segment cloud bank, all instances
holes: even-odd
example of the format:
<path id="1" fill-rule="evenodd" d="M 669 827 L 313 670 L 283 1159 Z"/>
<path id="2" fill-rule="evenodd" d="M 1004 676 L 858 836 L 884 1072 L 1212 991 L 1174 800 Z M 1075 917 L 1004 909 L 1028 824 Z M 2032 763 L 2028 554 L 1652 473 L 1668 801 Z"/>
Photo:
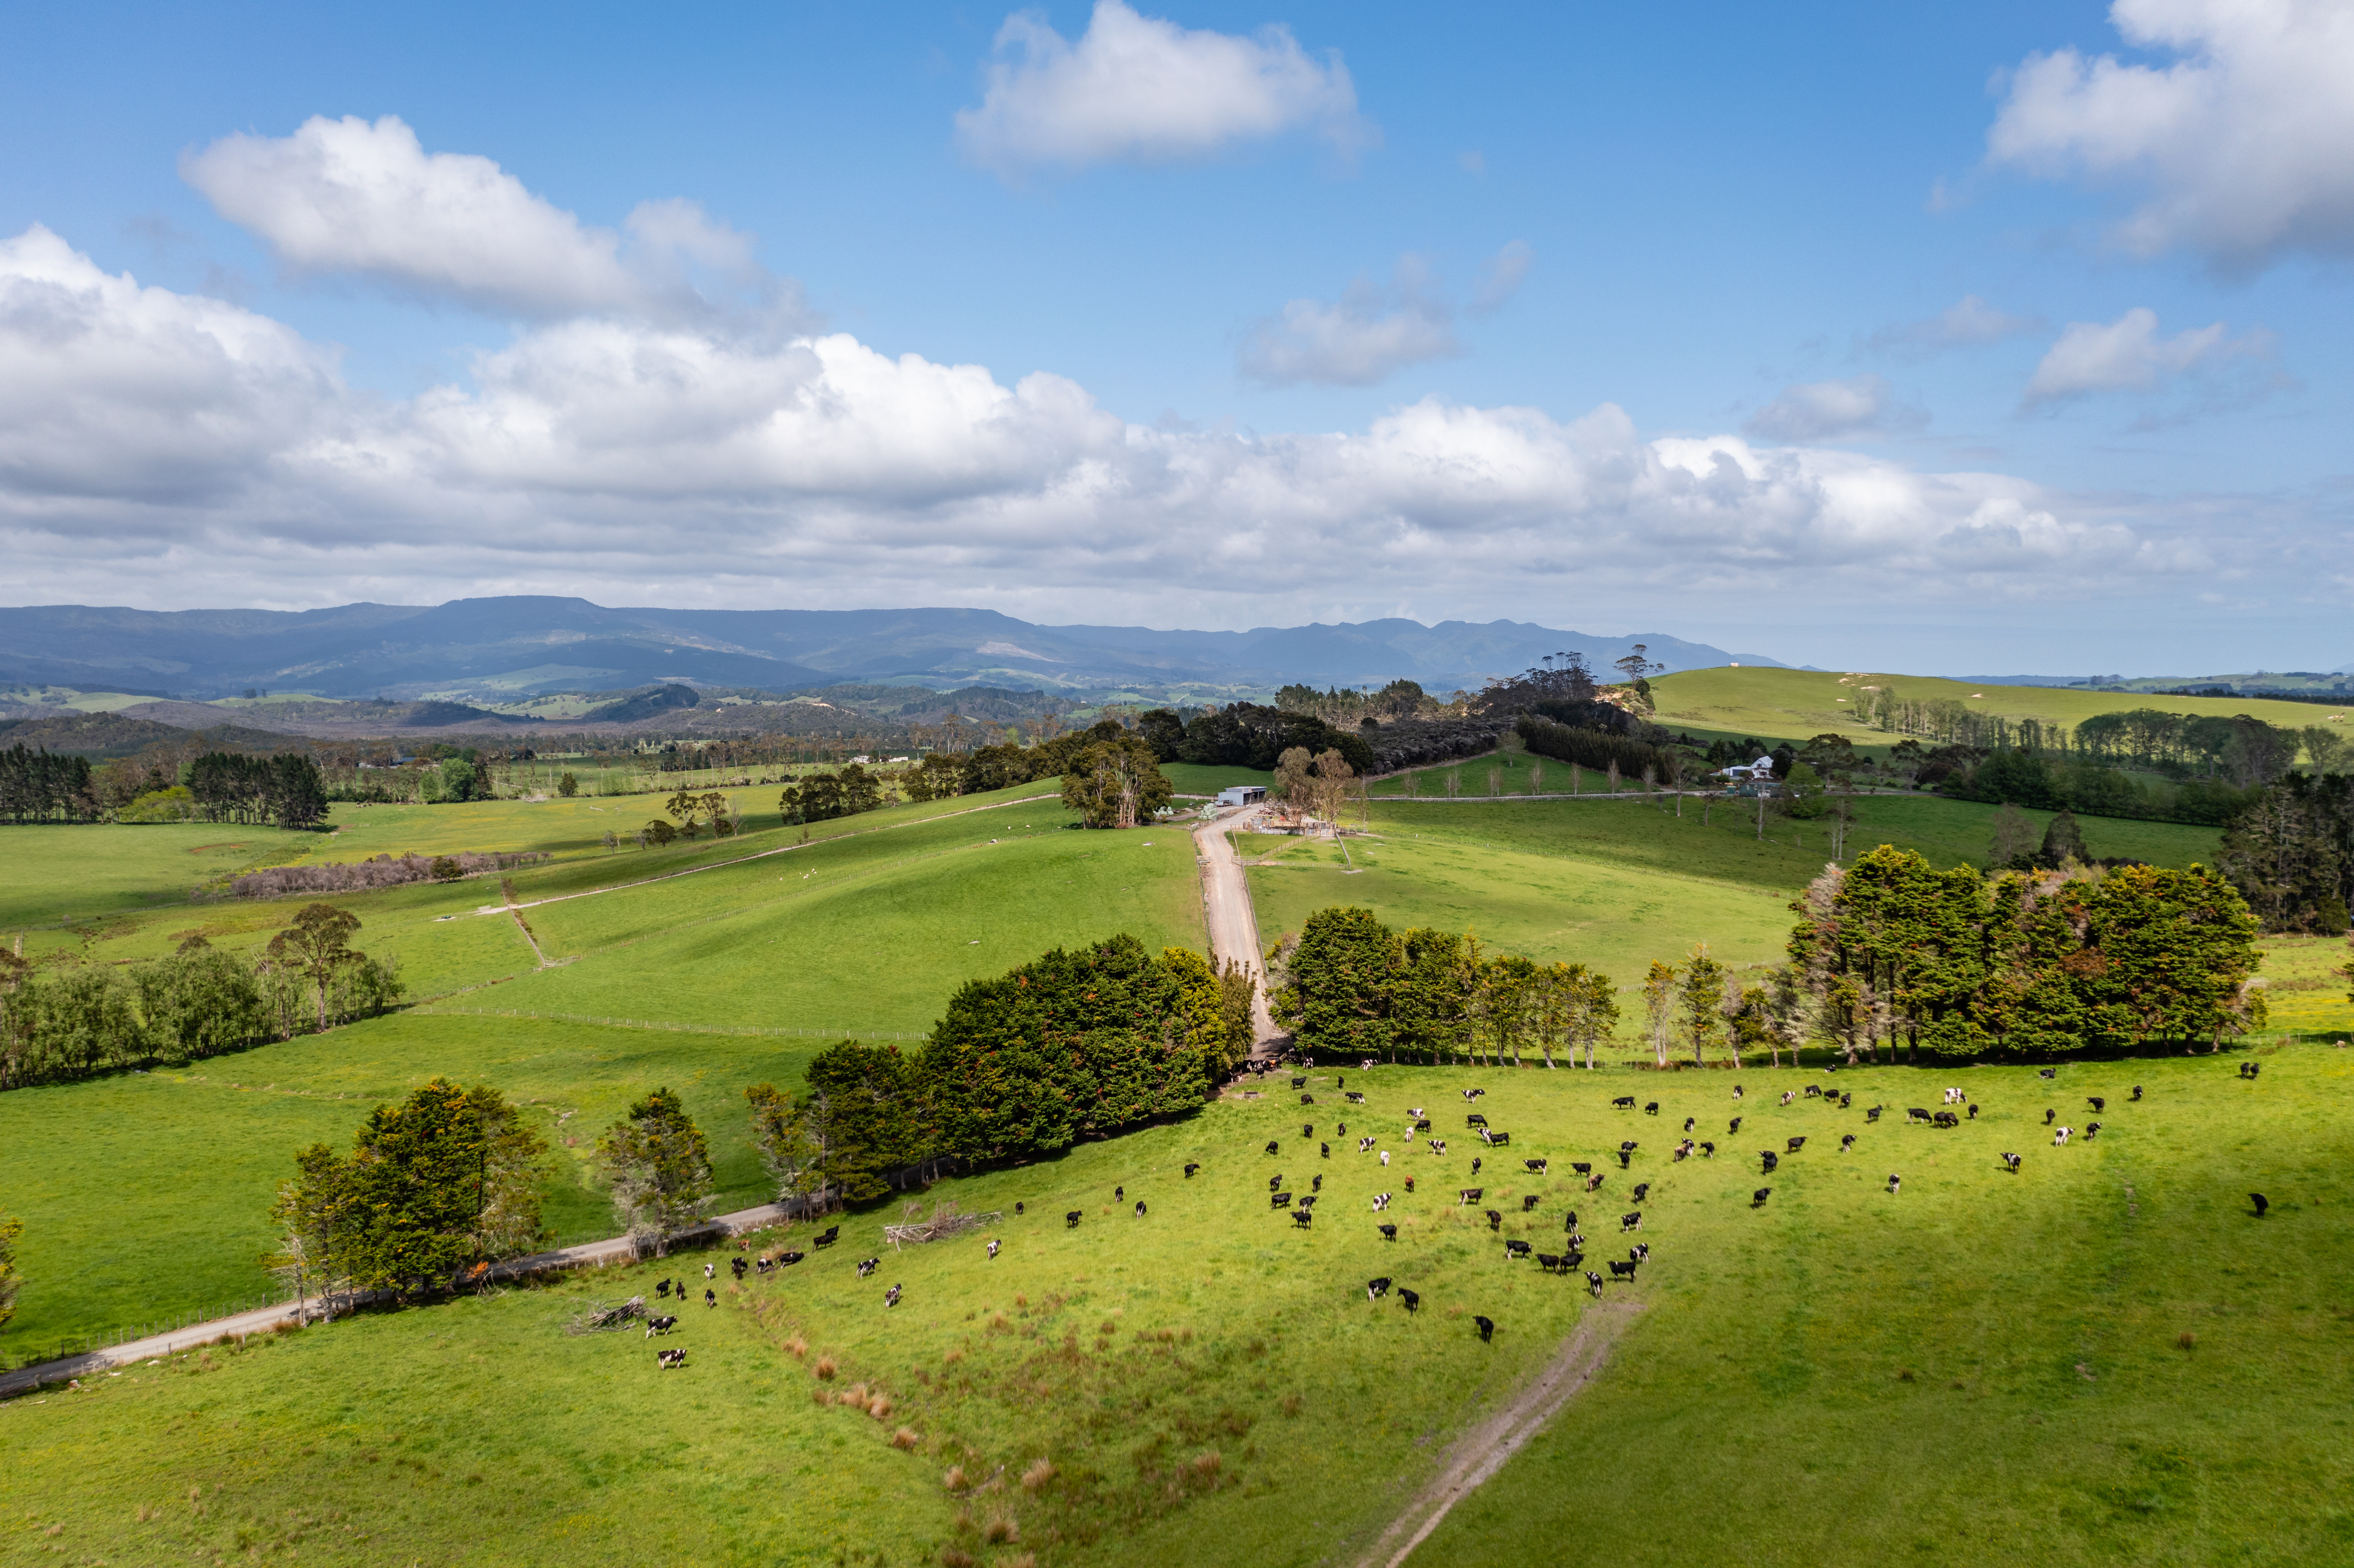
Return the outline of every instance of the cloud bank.
<path id="1" fill-rule="evenodd" d="M 2139 255 L 2188 249 L 2226 270 L 2255 270 L 2294 251 L 2342 258 L 2354 252 L 2354 8 L 2338 0 L 2115 0 L 2110 18 L 2128 44 L 2180 57 L 2164 68 L 2124 63 L 2106 54 L 2090 61 L 2072 48 L 2031 57 L 2018 68 L 1988 140 L 1990 160 L 2049 177 L 2079 176 L 2142 190 L 2147 196 L 2115 229 L 2118 243 Z"/>
<path id="2" fill-rule="evenodd" d="M 983 166 L 1007 173 L 1034 164 L 1075 168 L 1104 163 L 1159 164 L 1206 158 L 1240 144 L 1306 129 L 1347 154 L 1377 139 L 1358 111 L 1353 82 L 1335 50 L 1320 61 L 1304 51 L 1286 27 L 1267 26 L 1250 37 L 1184 28 L 1166 20 L 1142 16 L 1120 0 L 1098 0 L 1087 30 L 1076 43 L 1065 39 L 1036 12 L 1015 13 L 1002 26 L 982 103 L 956 115 L 957 138 L 968 155 Z"/>
<path id="3" fill-rule="evenodd" d="M 2072 323 L 2041 359 L 2024 393 L 2029 408 L 2104 393 L 2155 391 L 2184 376 L 2211 377 L 2235 365 L 2271 357 L 2271 339 L 2259 332 L 2231 338 L 2221 322 L 2162 338 L 2155 311 L 2137 306 L 2110 323 Z"/>

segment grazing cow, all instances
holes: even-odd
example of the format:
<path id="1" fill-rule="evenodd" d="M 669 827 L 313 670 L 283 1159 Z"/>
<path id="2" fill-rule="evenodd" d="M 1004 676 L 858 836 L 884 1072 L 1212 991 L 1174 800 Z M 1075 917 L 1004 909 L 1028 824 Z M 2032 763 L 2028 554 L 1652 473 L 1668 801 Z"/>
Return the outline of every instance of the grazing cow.
<path id="1" fill-rule="evenodd" d="M 1491 1232 L 1500 1231 L 1502 1215 L 1500 1211 L 1490 1210 L 1486 1210 L 1485 1214 L 1490 1224 Z"/>
<path id="2" fill-rule="evenodd" d="M 901 1298 L 904 1287 L 902 1284 L 895 1283 L 885 1293 L 885 1300 L 887 1308 L 896 1308 Z"/>
<path id="3" fill-rule="evenodd" d="M 1620 1146 L 1621 1154 L 1630 1152 L 1640 1146 L 1636 1140 L 1623 1140 Z"/>
<path id="4" fill-rule="evenodd" d="M 1280 1172 L 1268 1177 L 1268 1188 L 1270 1192 L 1280 1189 L 1284 1179 Z"/>
<path id="5" fill-rule="evenodd" d="M 1712 1141 L 1703 1141 L 1697 1146 L 1703 1157 L 1712 1159 L 1716 1147 Z"/>
<path id="6" fill-rule="evenodd" d="M 1313 1106 L 1316 1102 L 1313 1094 L 1302 1093 L 1299 1097 L 1299 1103 L 1304 1106 Z"/>
<path id="7" fill-rule="evenodd" d="M 1415 1178 L 1409 1175 L 1405 1178 L 1405 1188 L 1409 1194 L 1415 1191 Z"/>
<path id="8" fill-rule="evenodd" d="M 1389 1162 L 1390 1156 L 1388 1151 L 1383 1150 L 1380 1154 L 1380 1162 L 1383 1167 L 1386 1168 Z"/>
<path id="9" fill-rule="evenodd" d="M 1374 1195 L 1373 1201 L 1373 1211 L 1378 1213 L 1385 1211 L 1390 1202 L 1392 1194 L 1384 1192 Z"/>
<path id="10" fill-rule="evenodd" d="M 1535 1258 L 1543 1271 L 1549 1273 L 1560 1271 L 1562 1260 L 1559 1255 L 1539 1253 L 1535 1255 Z"/>
<path id="11" fill-rule="evenodd" d="M 1524 1213 L 1533 1210 L 1541 1201 L 1540 1194 L 1525 1194 L 1522 1201 Z"/>
<path id="12" fill-rule="evenodd" d="M 1489 1135 L 1488 1140 L 1490 1145 L 1496 1147 L 1509 1147 L 1510 1136 L 1509 1132 L 1497 1131 Z"/>
<path id="13" fill-rule="evenodd" d="M 1636 1277 L 1638 1266 L 1631 1261 L 1614 1260 L 1607 1261 L 1607 1266 L 1613 1278 L 1631 1280 Z"/>
<path id="14" fill-rule="evenodd" d="M 2046 1068 L 2039 1070 L 2039 1077 L 2048 1080 L 2056 1079 L 2056 1068 Z"/>
<path id="15" fill-rule="evenodd" d="M 1630 1252 L 1630 1258 L 1638 1263 L 1648 1261 L 1649 1250 L 1647 1243 L 1638 1243 Z"/>
<path id="16" fill-rule="evenodd" d="M 706 1281 L 713 1279 L 716 1276 L 715 1265 L 707 1262 L 704 1266 Z"/>
<path id="17" fill-rule="evenodd" d="M 1634 1108 L 1637 1102 L 1633 1096 L 1616 1097 L 1611 1102 L 1612 1108 Z"/>
<path id="18" fill-rule="evenodd" d="M 776 1266 L 774 1259 L 767 1256 L 762 1256 L 757 1260 L 756 1267 L 763 1276 L 769 1273 Z"/>
<path id="19" fill-rule="evenodd" d="M 1143 1200 L 1138 1200 L 1134 1206 L 1134 1216 L 1141 1218 L 1147 1214 L 1147 1204 Z"/>
<path id="20" fill-rule="evenodd" d="M 1278 1192 L 1270 1194 L 1270 1207 L 1278 1209 L 1288 1208 L 1291 1205 L 1293 1195 L 1288 1192 Z"/>
<path id="21" fill-rule="evenodd" d="M 1475 1157 L 1472 1162 L 1471 1173 L 1477 1176 L 1479 1172 L 1483 1162 L 1482 1158 Z"/>
<path id="22" fill-rule="evenodd" d="M 1565 1229 L 1572 1232 L 1576 1230 L 1578 1223 L 1578 1217 L 1575 1211 L 1572 1210 L 1567 1213 L 1565 1221 Z"/>
<path id="23" fill-rule="evenodd" d="M 704 1296 L 706 1308 L 716 1308 L 716 1291 L 706 1287 Z"/>
<path id="24" fill-rule="evenodd" d="M 1949 1086 L 1943 1090 L 1943 1104 L 1949 1106 L 1955 1104 L 1961 1097 L 1959 1089 Z"/>
<path id="25" fill-rule="evenodd" d="M 1909 1107 L 1906 1113 L 1906 1119 L 1908 1123 L 1914 1121 L 1928 1123 L 1933 1120 L 1933 1114 L 1925 1107 Z"/>
<path id="26" fill-rule="evenodd" d="M 1649 1193 L 1650 1183 L 1638 1183 L 1633 1190 L 1633 1201 L 1638 1204 L 1646 1200 Z"/>
<path id="27" fill-rule="evenodd" d="M 1360 1137 L 1357 1152 L 1370 1151 L 1377 1141 L 1373 1136 Z"/>
<path id="28" fill-rule="evenodd" d="M 1304 1139 L 1312 1138 L 1313 1134 L 1312 1124 L 1304 1123 L 1300 1136 Z"/>
<path id="29" fill-rule="evenodd" d="M 1369 1302 L 1376 1300 L 1388 1292 L 1393 1282 L 1389 1277 L 1377 1277 L 1367 1281 L 1367 1291 Z"/>
<path id="30" fill-rule="evenodd" d="M 659 1298 L 667 1298 L 670 1293 L 671 1287 L 670 1282 L 666 1277 L 657 1281 L 657 1294 Z"/>
<path id="31" fill-rule="evenodd" d="M 1425 1115 L 1424 1107 L 1410 1107 L 1407 1114 L 1411 1118 L 1420 1118 Z"/>
<path id="32" fill-rule="evenodd" d="M 2255 1216 L 2261 1219 L 2264 1216 L 2269 1207 L 2268 1198 L 2264 1194 L 2252 1192 L 2249 1195 L 2255 1211 Z"/>
<path id="33" fill-rule="evenodd" d="M 1459 1189 L 1459 1205 L 1466 1205 L 1477 1202 L 1482 1197 L 1484 1189 L 1474 1187 Z"/>
<path id="34" fill-rule="evenodd" d="M 1795 1097 L 1794 1092 L 1786 1091 L 1781 1097 L 1780 1105 L 1787 1107 L 1792 1101 Z"/>
<path id="35" fill-rule="evenodd" d="M 684 1367 L 687 1353 L 686 1348 L 659 1350 L 657 1355 L 659 1370 L 673 1370 Z"/>
<path id="36" fill-rule="evenodd" d="M 1270 1140 L 1265 1147 L 1265 1152 L 1272 1157 L 1279 1152 L 1279 1144 L 1276 1141 Z"/>
<path id="37" fill-rule="evenodd" d="M 2253 1062 L 2242 1063 L 2240 1069 L 2240 1076 L 2246 1079 L 2253 1080 L 2258 1076 L 2261 1067 L 2261 1064 Z"/>
<path id="38" fill-rule="evenodd" d="M 2102 1097 L 2086 1097 L 2087 1103 L 2093 1111 L 2096 1114 L 2104 1112 L 2105 1107 L 2105 1099 Z"/>
<path id="39" fill-rule="evenodd" d="M 659 1316 L 649 1318 L 646 1321 L 645 1338 L 651 1338 L 659 1335 L 666 1335 L 677 1321 L 675 1316 Z"/>
<path id="40" fill-rule="evenodd" d="M 1428 1133 L 1431 1129 L 1431 1121 L 1426 1118 L 1417 1118 L 1415 1121 L 1413 1131 L 1419 1133 Z"/>
<path id="41" fill-rule="evenodd" d="M 1769 1187 L 1762 1187 L 1753 1192 L 1753 1208 L 1764 1206 L 1773 1190 Z"/>
<path id="42" fill-rule="evenodd" d="M 1549 1158 L 1539 1158 L 1523 1160 L 1524 1169 L 1531 1173 L 1544 1174 L 1549 1171 Z"/>
<path id="43" fill-rule="evenodd" d="M 1330 1142 L 1320 1142 L 1320 1157 L 1329 1159 L 1331 1150 Z"/>
<path id="44" fill-rule="evenodd" d="M 1631 1155 L 1629 1151 L 1622 1150 L 1618 1153 L 1622 1170 L 1630 1169 Z"/>
<path id="45" fill-rule="evenodd" d="M 1622 1234 L 1638 1228 L 1642 1221 L 1642 1214 L 1640 1211 L 1635 1211 L 1621 1215 Z"/>
<path id="46" fill-rule="evenodd" d="M 2052 1124 L 2056 1117 L 2056 1109 L 2048 1107 L 2045 1113 L 2045 1123 L 2047 1127 Z"/>
<path id="47" fill-rule="evenodd" d="M 1290 1080 L 1290 1086 L 1295 1089 L 1305 1088 L 1307 1082 L 1306 1076 L 1293 1076 Z"/>
<path id="48" fill-rule="evenodd" d="M 1840 1109 L 1851 1108 L 1852 1093 L 1843 1093 L 1839 1097 Z"/>
<path id="49" fill-rule="evenodd" d="M 1959 1127 L 1959 1119 L 1953 1112 L 1941 1110 L 1935 1113 L 1933 1118 L 1934 1125 L 1939 1128 L 1950 1128 Z"/>
<path id="50" fill-rule="evenodd" d="M 1590 1162 L 1575 1161 L 1570 1165 L 1574 1172 L 1581 1176 L 1592 1173 L 1592 1166 Z"/>
<path id="51" fill-rule="evenodd" d="M 1737 1101 L 1743 1097 L 1744 1090 L 1741 1085 L 1737 1084 L 1733 1086 L 1732 1096 Z"/>
<path id="52" fill-rule="evenodd" d="M 1083 1217 L 1083 1211 L 1076 1210 L 1067 1212 L 1066 1217 L 1066 1228 L 1077 1228 Z"/>
<path id="53" fill-rule="evenodd" d="M 730 1261 L 731 1271 L 739 1282 L 747 1276 L 748 1266 L 746 1259 L 740 1255 Z"/>
<path id="54" fill-rule="evenodd" d="M 1728 1135 L 1737 1135 L 1743 1119 L 1740 1116 L 1730 1118 L 1728 1125 Z"/>
<path id="55" fill-rule="evenodd" d="M 2144 1097 L 2144 1090 L 2142 1086 L 2136 1084 L 2131 1090 L 2130 1100 L 2139 1102 Z"/>
<path id="56" fill-rule="evenodd" d="M 1394 1242 L 1396 1238 L 1397 1226 L 1393 1222 L 1378 1224 L 1377 1229 L 1383 1236 L 1385 1241 Z"/>
<path id="57" fill-rule="evenodd" d="M 2063 1125 L 2056 1128 L 2053 1143 L 2054 1147 L 2062 1146 L 2067 1142 L 2073 1132 L 2073 1128 Z"/>
<path id="58" fill-rule="evenodd" d="M 1299 1208 L 1302 1210 L 1310 1210 L 1320 1201 L 1317 1195 L 1312 1193 L 1299 1198 L 1298 1202 Z"/>
<path id="59" fill-rule="evenodd" d="M 2095 1137 L 2104 1124 L 2094 1121 L 2090 1123 L 2084 1130 L 2084 1135 L 2088 1140 Z"/>
<path id="60" fill-rule="evenodd" d="M 1645 1115 L 1657 1116 L 1659 1112 L 1659 1107 L 1658 1102 L 1648 1102 L 1644 1107 Z"/>
<path id="61" fill-rule="evenodd" d="M 1532 1250 L 1530 1243 L 1522 1240 L 1513 1239 L 1506 1241 L 1504 1245 L 1508 1259 L 1517 1258 L 1531 1255 Z"/>
<path id="62" fill-rule="evenodd" d="M 1696 1118 L 1687 1116 L 1682 1129 L 1687 1135 L 1694 1130 Z"/>
<path id="63" fill-rule="evenodd" d="M 1887 1190 L 1892 1196 L 1898 1192 L 1901 1183 L 1901 1177 L 1896 1173 L 1891 1173 L 1888 1179 Z"/>
<path id="64" fill-rule="evenodd" d="M 1311 1224 L 1313 1217 L 1312 1210 L 1302 1208 L 1292 1212 L 1291 1216 L 1297 1226 L 1307 1226 Z"/>
<path id="65" fill-rule="evenodd" d="M 1397 1294 L 1402 1305 L 1410 1314 L 1416 1312 L 1418 1308 L 1420 1298 L 1417 1292 L 1405 1287 L 1398 1287 Z"/>
<path id="66" fill-rule="evenodd" d="M 1487 1118 L 1480 1113 L 1472 1113 L 1467 1116 L 1467 1126 L 1472 1128 L 1479 1128 L 1487 1125 Z"/>
<path id="67" fill-rule="evenodd" d="M 1124 1201 L 1124 1185 L 1119 1185 L 1115 1188 L 1115 1201 Z"/>
<path id="68" fill-rule="evenodd" d="M 836 1224 L 816 1237 L 813 1245 L 818 1247 L 825 1247 L 833 1245 L 838 1238 L 841 1228 Z"/>
<path id="69" fill-rule="evenodd" d="M 879 1266 L 879 1258 L 872 1257 L 863 1260 L 857 1266 L 858 1277 L 866 1277 L 874 1274 Z M 1075 1219 L 1072 1223 L 1076 1224 Z"/>
<path id="70" fill-rule="evenodd" d="M 1672 1160 L 1676 1162 L 1681 1162 L 1689 1158 L 1694 1147 L 1691 1141 L 1688 1139 L 1676 1146 L 1672 1151 Z"/>
<path id="71" fill-rule="evenodd" d="M 1000 1240 L 993 1238 L 987 1243 L 987 1256 L 992 1259 L 998 1255 L 1002 1244 Z"/>
<path id="72" fill-rule="evenodd" d="M 1967 1119 L 1976 1119 L 1979 1113 L 1980 1107 L 1975 1101 L 1968 1105 Z"/>
<path id="73" fill-rule="evenodd" d="M 1591 1271 L 1586 1271 L 1585 1276 L 1591 1295 L 1598 1299 L 1603 1295 L 1603 1280 L 1600 1276 Z"/>
<path id="74" fill-rule="evenodd" d="M 1344 1097 L 1349 1104 L 1362 1104 L 1365 1101 L 1363 1092 L 1352 1092 L 1346 1093 Z"/>
<path id="75" fill-rule="evenodd" d="M 1474 1320 L 1481 1339 L 1485 1342 L 1491 1340 L 1495 1327 L 1491 1319 L 1482 1315 L 1474 1315 Z"/>
<path id="76" fill-rule="evenodd" d="M 1584 1262 L 1583 1252 L 1574 1249 L 1563 1255 L 1562 1261 L 1562 1268 L 1564 1273 L 1575 1268 Z"/>
<path id="77" fill-rule="evenodd" d="M 1604 1181 L 1606 1173 L 1596 1171 L 1586 1178 L 1584 1189 L 1588 1193 L 1597 1191 Z"/>
<path id="78" fill-rule="evenodd" d="M 1017 1201 L 1015 1207 L 1015 1212 L 1018 1217 L 1025 1213 L 1025 1206 L 1024 1202 L 1021 1201 Z"/>
<path id="79" fill-rule="evenodd" d="M 1881 1106 L 1873 1106 L 1866 1110 L 1867 1124 L 1876 1123 L 1880 1117 L 1884 1107 Z"/>
<path id="80" fill-rule="evenodd" d="M 1773 1150 L 1760 1150 L 1762 1168 L 1761 1173 L 1770 1174 L 1777 1169 L 1779 1156 Z"/>
<path id="81" fill-rule="evenodd" d="M 1197 1162 L 1189 1162 L 1183 1168 L 1184 1177 L 1189 1180 L 1196 1173 L 1201 1167 Z"/>
<path id="82" fill-rule="evenodd" d="M 2016 1153 L 2005 1151 L 1999 1156 L 2006 1165 L 2009 1172 L 2015 1174 L 2019 1171 L 2020 1164 L 2020 1157 Z"/>
<path id="83" fill-rule="evenodd" d="M 1787 1139 L 1787 1152 L 1794 1154 L 1801 1150 L 1807 1139 L 1805 1136 L 1796 1136 Z"/>
<path id="84" fill-rule="evenodd" d="M 1842 1137 L 1840 1152 L 1844 1153 L 1850 1151 L 1856 1139 L 1857 1135 L 1849 1134 Z"/>
<path id="85" fill-rule="evenodd" d="M 1807 1085 L 1804 1090 L 1804 1097 L 1819 1097 L 1822 1092 L 1820 1086 L 1816 1085 Z"/>
<path id="86" fill-rule="evenodd" d="M 1320 1192 L 1321 1182 L 1322 1179 L 1320 1173 L 1311 1177 L 1311 1192 Z"/>
<path id="87" fill-rule="evenodd" d="M 805 1255 L 799 1251 L 789 1251 L 779 1255 L 779 1263 L 782 1266 L 789 1266 L 795 1265 L 803 1260 Z"/>

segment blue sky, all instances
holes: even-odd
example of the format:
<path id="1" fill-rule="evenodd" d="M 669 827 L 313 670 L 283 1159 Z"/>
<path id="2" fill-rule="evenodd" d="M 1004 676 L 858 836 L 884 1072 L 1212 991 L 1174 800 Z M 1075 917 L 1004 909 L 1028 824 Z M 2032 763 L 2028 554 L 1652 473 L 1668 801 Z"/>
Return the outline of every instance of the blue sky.
<path id="1" fill-rule="evenodd" d="M 2345 5 L 2130 0 L 2123 6 L 1187 6 L 625 8 L 18 8 L 0 101 L 0 512 L 14 601 L 292 607 L 502 591 L 577 592 L 609 602 L 835 607 L 978 603 L 1036 620 L 1225 627 L 1402 614 L 1673 633 L 1824 665 L 1973 672 L 2327 668 L 2354 661 L 2340 545 L 2348 524 L 2354 26 Z"/>

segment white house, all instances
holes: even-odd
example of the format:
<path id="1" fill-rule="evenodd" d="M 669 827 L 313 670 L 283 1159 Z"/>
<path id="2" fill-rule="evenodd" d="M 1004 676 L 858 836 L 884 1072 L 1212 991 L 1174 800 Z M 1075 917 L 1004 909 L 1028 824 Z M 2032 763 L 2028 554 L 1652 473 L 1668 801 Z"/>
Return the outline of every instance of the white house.
<path id="1" fill-rule="evenodd" d="M 1754 763 L 1746 765 L 1734 765 L 1719 770 L 1716 776 L 1732 782 L 1770 781 L 1775 776 L 1774 759 L 1769 756 L 1757 758 Z"/>

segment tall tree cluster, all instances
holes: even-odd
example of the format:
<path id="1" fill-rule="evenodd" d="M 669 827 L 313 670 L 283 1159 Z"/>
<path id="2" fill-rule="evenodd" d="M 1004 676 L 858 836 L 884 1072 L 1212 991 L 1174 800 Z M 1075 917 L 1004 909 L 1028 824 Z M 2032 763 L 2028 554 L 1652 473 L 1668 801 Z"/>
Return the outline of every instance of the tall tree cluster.
<path id="1" fill-rule="evenodd" d="M 1334 906 L 1310 916 L 1297 939 L 1278 949 L 1269 1001 L 1276 1021 L 1293 1031 L 1296 1047 L 1325 1059 L 1434 1063 L 1522 1061 L 1524 1053 L 1540 1054 L 1549 1067 L 1560 1054 L 1593 1065 L 1596 1048 L 1616 1027 L 1619 1007 L 1609 978 L 1575 963 L 1543 966 L 1522 957 L 1483 955 L 1476 938 L 1431 928 L 1393 932 L 1363 906 Z"/>
<path id="2" fill-rule="evenodd" d="M 46 748 L 29 749 L 20 742 L 0 752 L 0 818 L 16 824 L 96 821 L 101 806 L 93 789 L 91 766 L 86 758 L 49 753 Z"/>
<path id="3" fill-rule="evenodd" d="M 2126 865 L 2103 873 L 2006 872 L 1988 877 L 1966 865 L 1939 872 L 1918 853 L 1882 845 L 1845 867 L 1829 865 L 1792 906 L 1800 917 L 1789 939 L 1790 989 L 1811 1033 L 1845 1050 L 1850 1060 L 1888 1051 L 1949 1058 L 2040 1057 L 2094 1049 L 2219 1044 L 2264 1021 L 2264 995 L 2251 984 L 2259 960 L 2256 919 L 2228 879 L 2213 870 Z"/>
<path id="4" fill-rule="evenodd" d="M 2264 789 L 2225 833 L 2217 863 L 2241 893 L 2267 929 L 2338 935 L 2348 930 L 2349 903 L 2354 903 L 2354 776 L 2292 774 Z"/>
<path id="5" fill-rule="evenodd" d="M 199 815 L 206 821 L 247 823 L 272 822 L 282 828 L 315 827 L 326 815 L 327 797 L 325 783 L 317 764 L 306 757 L 290 752 L 264 758 L 215 751 L 196 758 L 187 766 L 186 780 Z"/>
<path id="6" fill-rule="evenodd" d="M 202 936 L 191 937 L 168 957 L 132 965 L 33 965 L 0 950 L 0 1089 L 72 1080 L 122 1068 L 172 1065 L 327 1027 L 382 1011 L 397 1002 L 404 988 L 396 969 L 353 948 L 358 919 L 333 905 L 308 905 L 251 959 L 215 948 Z"/>

